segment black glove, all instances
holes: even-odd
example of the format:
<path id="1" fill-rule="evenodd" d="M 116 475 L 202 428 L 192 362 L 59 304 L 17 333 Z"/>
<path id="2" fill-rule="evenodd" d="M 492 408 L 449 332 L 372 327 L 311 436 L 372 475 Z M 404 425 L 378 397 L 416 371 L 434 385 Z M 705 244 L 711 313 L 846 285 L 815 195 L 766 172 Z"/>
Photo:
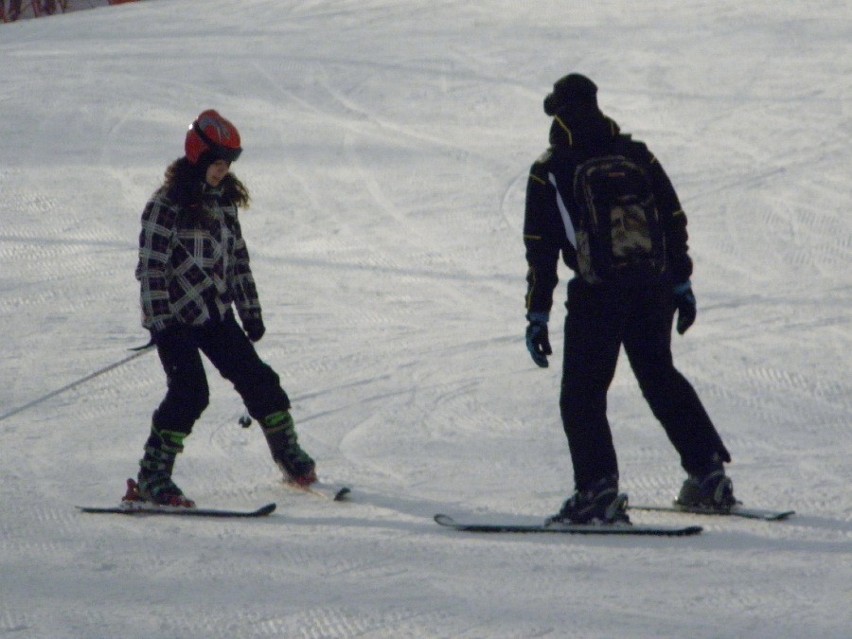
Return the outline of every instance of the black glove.
<path id="1" fill-rule="evenodd" d="M 547 356 L 552 354 L 547 323 L 549 319 L 549 313 L 534 312 L 527 315 L 529 323 L 526 330 L 526 345 L 534 362 L 540 367 L 544 368 L 549 366 Z"/>
<path id="2" fill-rule="evenodd" d="M 258 342 L 263 336 L 265 332 L 265 327 L 261 318 L 250 318 L 243 321 L 243 328 L 251 342 Z"/>
<path id="3" fill-rule="evenodd" d="M 691 288 L 691 283 L 688 279 L 687 281 L 675 286 L 673 290 L 675 306 L 678 312 L 678 318 L 676 328 L 678 333 L 683 335 L 694 322 L 696 318 L 697 312 L 696 300 Z"/>
<path id="4" fill-rule="evenodd" d="M 151 329 L 151 343 L 158 346 L 162 345 L 166 347 L 184 338 L 186 332 L 183 325 L 176 323 L 172 323 L 161 329 L 157 330 Z"/>

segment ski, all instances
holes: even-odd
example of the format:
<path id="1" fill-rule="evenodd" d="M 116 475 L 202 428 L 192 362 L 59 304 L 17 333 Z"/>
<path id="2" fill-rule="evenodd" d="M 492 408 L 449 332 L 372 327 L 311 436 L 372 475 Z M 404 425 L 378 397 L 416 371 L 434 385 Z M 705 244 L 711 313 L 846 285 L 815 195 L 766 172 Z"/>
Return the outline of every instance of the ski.
<path id="1" fill-rule="evenodd" d="M 76 506 L 82 513 L 90 513 L 134 515 L 159 515 L 228 518 L 255 518 L 270 515 L 276 508 L 276 503 L 270 503 L 255 510 L 246 511 L 242 510 L 198 508 L 163 506 L 150 503 L 140 502 L 129 504 L 125 501 L 125 505 L 113 507 L 96 507 Z"/>
<path id="2" fill-rule="evenodd" d="M 140 496 L 137 482 L 129 477 L 126 482 L 126 494 L 122 499 L 120 505 L 113 507 L 99 507 L 77 506 L 80 511 L 86 513 L 107 514 L 142 515 L 159 515 L 234 518 L 248 518 L 261 517 L 271 514 L 276 508 L 276 503 L 271 503 L 251 511 L 224 509 L 198 508 L 193 505 L 172 505 L 158 504 L 144 499 Z"/>
<path id="3" fill-rule="evenodd" d="M 440 525 L 461 531 L 485 533 L 551 533 L 597 535 L 634 535 L 657 536 L 689 536 L 701 533 L 703 529 L 699 526 L 672 527 L 668 526 L 617 524 L 588 524 L 560 525 L 547 526 L 543 523 L 531 523 L 527 524 L 517 523 L 490 523 L 458 522 L 450 516 L 443 514 L 436 514 L 433 519 Z"/>
<path id="4" fill-rule="evenodd" d="M 630 510 L 664 512 L 670 512 L 717 516 L 729 516 L 767 521 L 778 521 L 786 519 L 795 514 L 793 510 L 782 511 L 747 507 L 737 505 L 730 508 L 717 510 L 706 508 L 683 506 L 676 504 L 669 506 L 643 505 L 636 506 L 632 505 L 627 506 Z"/>
<path id="5" fill-rule="evenodd" d="M 288 488 L 301 493 L 333 501 L 346 501 L 351 493 L 351 487 L 341 484 L 318 481 L 308 485 L 303 485 L 293 481 L 285 479 L 283 484 Z"/>

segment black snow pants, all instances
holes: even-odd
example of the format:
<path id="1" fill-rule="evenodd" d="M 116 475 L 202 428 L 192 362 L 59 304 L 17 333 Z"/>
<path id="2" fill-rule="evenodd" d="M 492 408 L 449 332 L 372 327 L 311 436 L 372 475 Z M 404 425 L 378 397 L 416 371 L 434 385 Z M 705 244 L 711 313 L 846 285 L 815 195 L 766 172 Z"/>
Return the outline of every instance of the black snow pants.
<path id="1" fill-rule="evenodd" d="M 690 474 L 701 475 L 719 466 L 719 461 L 730 461 L 730 456 L 691 384 L 674 368 L 671 350 L 671 336 L 674 308 L 671 283 L 663 277 L 650 282 L 590 285 L 578 277 L 569 281 L 560 408 L 573 464 L 575 488 L 585 490 L 605 477 L 618 477 L 618 465 L 607 415 L 607 392 L 614 375 L 622 343 L 644 397 L 680 456 L 682 467 Z"/>
<path id="2" fill-rule="evenodd" d="M 250 414 L 257 420 L 277 411 L 290 410 L 290 399 L 281 387 L 278 375 L 259 358 L 253 345 L 237 323 L 233 311 L 228 311 L 222 321 L 196 327 L 182 325 L 169 330 L 157 340 L 158 353 L 167 377 L 168 392 L 154 413 L 153 424 L 155 429 L 188 435 L 195 423 L 209 403 L 209 388 L 201 356 L 202 352 L 225 378 L 230 381 L 243 400 Z"/>

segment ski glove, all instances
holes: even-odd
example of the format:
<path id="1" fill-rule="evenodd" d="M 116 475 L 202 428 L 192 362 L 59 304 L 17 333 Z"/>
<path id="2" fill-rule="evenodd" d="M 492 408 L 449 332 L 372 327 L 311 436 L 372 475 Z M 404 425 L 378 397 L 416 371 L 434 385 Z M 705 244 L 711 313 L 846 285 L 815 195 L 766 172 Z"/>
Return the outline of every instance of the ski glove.
<path id="1" fill-rule="evenodd" d="M 262 320 L 259 318 L 250 318 L 243 321 L 243 327 L 248 337 L 251 342 L 257 342 L 261 339 L 265 332 L 265 327 Z"/>
<path id="2" fill-rule="evenodd" d="M 545 368 L 549 365 L 547 357 L 552 354 L 547 323 L 549 319 L 549 313 L 536 312 L 527 314 L 527 318 L 529 322 L 526 331 L 526 345 L 534 362 L 540 367 Z"/>
<path id="3" fill-rule="evenodd" d="M 149 343 L 157 346 L 170 344 L 177 340 L 181 339 L 184 333 L 183 327 L 180 324 L 172 323 L 159 330 L 150 329 L 151 339 Z"/>
<path id="4" fill-rule="evenodd" d="M 673 290 L 675 306 L 678 312 L 678 316 L 676 328 L 678 333 L 683 335 L 694 322 L 696 318 L 697 311 L 696 300 L 691 288 L 691 283 L 688 279 L 687 281 L 675 286 Z"/>

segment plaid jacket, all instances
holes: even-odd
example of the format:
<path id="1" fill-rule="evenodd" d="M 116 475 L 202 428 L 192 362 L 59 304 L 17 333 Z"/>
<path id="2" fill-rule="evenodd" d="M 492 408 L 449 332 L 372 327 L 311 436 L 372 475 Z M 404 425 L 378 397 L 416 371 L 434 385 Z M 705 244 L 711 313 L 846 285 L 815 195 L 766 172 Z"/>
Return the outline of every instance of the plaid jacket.
<path id="1" fill-rule="evenodd" d="M 139 240 L 139 259 L 135 274 L 141 286 L 142 325 L 154 333 L 174 324 L 202 325 L 218 313 L 221 318 L 234 303 L 241 321 L 252 318 L 261 318 L 261 309 L 253 276 L 250 268 L 248 251 L 240 229 L 236 206 L 223 198 L 221 190 L 205 186 L 202 204 L 191 210 L 183 209 L 172 202 L 162 188 L 151 197 L 142 214 L 142 228 Z"/>

